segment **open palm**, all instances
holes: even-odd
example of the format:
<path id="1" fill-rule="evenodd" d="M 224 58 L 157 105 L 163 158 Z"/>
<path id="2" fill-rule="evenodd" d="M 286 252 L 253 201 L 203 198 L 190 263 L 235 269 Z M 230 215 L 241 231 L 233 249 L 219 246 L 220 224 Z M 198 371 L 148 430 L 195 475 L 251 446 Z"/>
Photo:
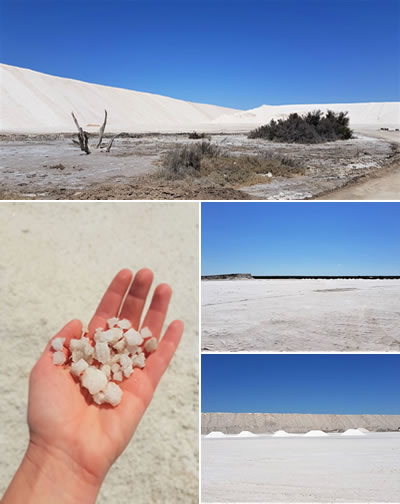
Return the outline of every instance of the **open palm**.
<path id="1" fill-rule="evenodd" d="M 78 380 L 71 375 L 69 369 L 52 364 L 51 340 L 33 370 L 30 379 L 28 418 L 31 444 L 50 452 L 54 457 L 62 458 L 78 469 L 82 476 L 89 480 L 102 481 L 111 465 L 124 449 L 128 443 L 153 396 L 156 386 L 167 367 L 177 347 L 183 331 L 183 323 L 175 320 L 169 326 L 156 351 L 149 356 L 143 369 L 135 368 L 134 373 L 120 384 L 123 394 L 120 404 L 115 408 L 106 404 L 99 406 L 94 403 L 86 389 L 81 388 Z M 129 319 L 134 328 L 138 329 L 146 299 L 154 276 L 150 270 L 144 269 L 138 272 L 132 283 L 132 273 L 128 270 L 123 270 L 117 274 L 104 295 L 89 325 L 89 337 L 92 338 L 96 327 L 105 328 L 109 318 L 116 316 Z M 155 337 L 159 339 L 171 296 L 171 288 L 164 283 L 156 288 L 148 311 L 141 327 L 149 327 Z M 62 329 L 55 337 L 66 337 L 65 346 L 68 346 L 71 338 L 80 338 L 82 329 L 81 321 L 73 320 Z M 121 305 L 126 293 L 127 293 L 122 309 Z"/>

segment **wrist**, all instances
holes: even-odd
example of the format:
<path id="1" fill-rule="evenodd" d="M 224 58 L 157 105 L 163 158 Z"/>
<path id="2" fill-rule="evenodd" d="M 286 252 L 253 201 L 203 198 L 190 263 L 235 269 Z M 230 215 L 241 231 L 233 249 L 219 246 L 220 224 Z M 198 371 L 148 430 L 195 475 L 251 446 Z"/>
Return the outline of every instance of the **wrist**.
<path id="1" fill-rule="evenodd" d="M 84 504 L 94 504 L 102 482 L 86 471 L 61 450 L 53 447 L 49 448 L 30 441 L 29 445 L 19 468 L 4 497 L 4 504 L 12 504 L 16 502 L 23 502 L 27 504 L 74 504 L 78 502 Z"/>

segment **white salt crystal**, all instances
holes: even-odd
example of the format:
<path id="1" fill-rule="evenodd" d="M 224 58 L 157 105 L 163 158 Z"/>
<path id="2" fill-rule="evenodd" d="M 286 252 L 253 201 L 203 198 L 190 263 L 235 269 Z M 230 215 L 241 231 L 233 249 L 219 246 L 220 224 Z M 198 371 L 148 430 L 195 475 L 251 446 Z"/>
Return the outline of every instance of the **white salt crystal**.
<path id="1" fill-rule="evenodd" d="M 57 365 L 61 365 L 65 363 L 66 359 L 66 358 L 63 352 L 61 351 L 56 351 L 53 355 L 53 364 Z"/>
<path id="2" fill-rule="evenodd" d="M 71 373 L 76 376 L 78 376 L 84 372 L 88 367 L 88 363 L 85 360 L 81 359 L 79 361 L 75 362 L 72 363 L 71 368 Z"/>
<path id="3" fill-rule="evenodd" d="M 123 331 L 121 328 L 115 327 L 111 329 L 107 332 L 111 333 L 112 337 L 110 342 L 112 343 L 110 344 L 115 344 L 117 341 L 123 337 Z"/>
<path id="4" fill-rule="evenodd" d="M 119 318 L 117 317 L 113 317 L 109 319 L 108 320 L 107 322 L 110 329 L 117 325 L 118 321 L 119 323 Z"/>
<path id="5" fill-rule="evenodd" d="M 111 370 L 113 373 L 120 372 L 120 365 L 118 363 L 114 363 L 113 365 L 112 363 Z"/>
<path id="6" fill-rule="evenodd" d="M 113 355 L 110 360 L 110 362 L 111 364 L 118 363 L 120 359 L 120 354 L 116 353 L 118 354 Z"/>
<path id="7" fill-rule="evenodd" d="M 110 350 L 107 343 L 105 342 L 97 342 L 95 348 L 95 358 L 100 362 L 104 364 L 108 363 L 110 359 Z"/>
<path id="8" fill-rule="evenodd" d="M 143 352 L 142 352 L 137 355 L 133 356 L 132 361 L 134 367 L 144 368 L 145 366 L 145 356 Z"/>
<path id="9" fill-rule="evenodd" d="M 81 349 L 76 350 L 72 351 L 71 355 L 72 359 L 73 362 L 77 362 L 82 359 L 85 359 L 85 356 Z"/>
<path id="10" fill-rule="evenodd" d="M 121 381 L 123 380 L 123 376 L 121 371 L 117 371 L 119 372 L 114 372 L 113 375 L 113 379 L 116 381 Z"/>
<path id="11" fill-rule="evenodd" d="M 54 350 L 57 351 L 61 351 L 63 350 L 63 346 L 65 339 L 66 338 L 62 338 L 58 337 L 53 340 L 51 345 Z"/>
<path id="12" fill-rule="evenodd" d="M 102 390 L 103 390 L 107 383 L 107 379 L 105 375 L 98 369 L 94 367 L 88 367 L 85 371 L 81 379 L 82 386 L 88 389 L 91 394 L 96 394 Z"/>
<path id="13" fill-rule="evenodd" d="M 129 329 L 131 327 L 131 323 L 130 321 L 126 319 L 121 319 L 123 320 L 118 321 L 117 325 L 122 329 Z"/>
<path id="14" fill-rule="evenodd" d="M 128 366 L 127 366 L 123 368 L 123 373 L 126 378 L 129 378 L 132 373 L 133 373 L 133 369 L 132 365 Z"/>
<path id="15" fill-rule="evenodd" d="M 105 393 L 101 392 L 96 393 L 98 394 L 93 395 L 93 399 L 95 403 L 100 405 L 104 403 L 105 401 Z"/>
<path id="16" fill-rule="evenodd" d="M 109 382 L 105 390 L 105 401 L 113 406 L 116 406 L 120 403 L 122 395 L 122 391 L 120 387 L 116 384 L 112 382 Z"/>
<path id="17" fill-rule="evenodd" d="M 126 341 L 128 350 L 132 352 L 136 351 L 137 347 L 143 343 L 143 339 L 142 335 L 138 332 L 131 328 L 124 335 L 124 337 Z"/>
<path id="18" fill-rule="evenodd" d="M 123 339 L 114 345 L 113 346 L 118 352 L 122 352 L 125 348 L 126 344 L 126 341 Z"/>
<path id="19" fill-rule="evenodd" d="M 101 370 L 109 380 L 110 377 L 111 375 L 111 368 L 108 364 L 104 364 L 101 368 Z"/>
<path id="20" fill-rule="evenodd" d="M 132 365 L 132 361 L 130 357 L 126 354 L 122 354 L 120 357 L 120 363 L 122 368 L 128 367 Z"/>
<path id="21" fill-rule="evenodd" d="M 154 336 L 147 341 L 146 342 L 144 346 L 145 349 L 148 353 L 152 353 L 157 347 L 157 340 Z"/>
<path id="22" fill-rule="evenodd" d="M 86 359 L 93 356 L 94 352 L 94 349 L 90 342 L 91 341 L 87 338 L 82 338 L 82 351 Z"/>
<path id="23" fill-rule="evenodd" d="M 71 351 L 71 352 L 76 350 L 80 350 L 82 344 L 80 339 L 71 339 L 70 341 L 69 348 Z"/>
<path id="24" fill-rule="evenodd" d="M 147 327 L 143 327 L 140 332 L 144 340 L 145 339 L 152 337 L 152 333 L 150 329 Z"/>

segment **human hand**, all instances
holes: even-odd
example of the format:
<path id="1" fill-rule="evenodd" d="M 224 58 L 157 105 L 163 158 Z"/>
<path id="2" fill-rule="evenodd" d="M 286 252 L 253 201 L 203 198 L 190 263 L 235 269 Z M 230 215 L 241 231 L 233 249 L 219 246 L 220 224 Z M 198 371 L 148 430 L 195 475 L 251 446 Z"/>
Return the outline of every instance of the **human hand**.
<path id="1" fill-rule="evenodd" d="M 54 366 L 52 359 L 51 341 L 56 337 L 66 338 L 64 345 L 68 347 L 71 338 L 80 338 L 82 330 L 81 321 L 73 320 L 64 327 L 49 343 L 31 373 L 29 390 L 28 419 L 30 434 L 30 443 L 25 457 L 31 465 L 39 467 L 47 480 L 56 479 L 55 472 L 60 471 L 60 476 L 69 476 L 88 497 L 86 501 L 79 497 L 80 502 L 93 502 L 104 478 L 112 464 L 126 447 L 152 398 L 156 387 L 176 350 L 183 331 L 183 324 L 179 321 L 172 322 L 167 329 L 156 350 L 147 359 L 144 369 L 135 368 L 134 373 L 120 384 L 123 394 L 120 404 L 116 407 L 95 404 L 87 390 L 80 387 L 79 381 L 74 378 L 68 369 L 61 366 Z M 89 325 L 89 336 L 92 340 L 95 329 L 99 327 L 105 328 L 108 319 L 117 315 L 130 320 L 133 328 L 138 329 L 145 302 L 154 276 L 150 270 L 144 269 L 136 274 L 121 310 L 120 306 L 132 279 L 132 273 L 128 270 L 123 270 L 117 274 L 104 295 Z M 164 283 L 156 288 L 148 311 L 141 326 L 149 328 L 154 336 L 159 339 L 171 296 L 171 288 Z"/>

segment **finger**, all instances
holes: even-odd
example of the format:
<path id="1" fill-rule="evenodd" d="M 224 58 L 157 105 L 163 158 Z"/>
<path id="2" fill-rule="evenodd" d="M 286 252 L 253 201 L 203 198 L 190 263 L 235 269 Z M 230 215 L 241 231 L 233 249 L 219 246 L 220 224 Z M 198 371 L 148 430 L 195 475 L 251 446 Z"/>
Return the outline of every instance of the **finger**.
<path id="1" fill-rule="evenodd" d="M 54 336 L 50 340 L 47 344 L 42 356 L 48 353 L 51 347 L 52 342 L 56 338 L 65 338 L 64 344 L 64 348 L 68 349 L 69 347 L 70 340 L 74 338 L 79 339 L 82 333 L 82 321 L 75 319 L 69 322 Z M 67 357 L 67 352 L 64 351 Z"/>
<path id="2" fill-rule="evenodd" d="M 160 284 L 156 288 L 148 311 L 142 325 L 142 328 L 147 327 L 151 330 L 153 337 L 159 338 L 166 315 L 169 303 L 172 293 L 171 287 L 167 284 Z"/>
<path id="3" fill-rule="evenodd" d="M 121 311 L 120 316 L 121 320 L 125 318 L 131 321 L 132 326 L 137 330 L 139 326 L 141 317 L 148 293 L 150 289 L 153 279 L 153 272 L 148 269 L 141 269 L 136 274 L 130 288 Z"/>
<path id="4" fill-rule="evenodd" d="M 122 301 L 131 282 L 132 278 L 132 272 L 128 269 L 123 269 L 115 276 L 105 293 L 94 315 L 89 324 L 89 332 L 92 334 L 97 327 L 105 328 L 108 319 L 117 315 L 119 311 Z"/>
<path id="5" fill-rule="evenodd" d="M 144 369 L 150 380 L 154 389 L 155 389 L 168 366 L 177 348 L 182 336 L 184 327 L 183 321 L 175 320 L 169 326 L 164 336 L 161 340 L 155 352 L 154 352 L 146 359 L 146 366 Z"/>

